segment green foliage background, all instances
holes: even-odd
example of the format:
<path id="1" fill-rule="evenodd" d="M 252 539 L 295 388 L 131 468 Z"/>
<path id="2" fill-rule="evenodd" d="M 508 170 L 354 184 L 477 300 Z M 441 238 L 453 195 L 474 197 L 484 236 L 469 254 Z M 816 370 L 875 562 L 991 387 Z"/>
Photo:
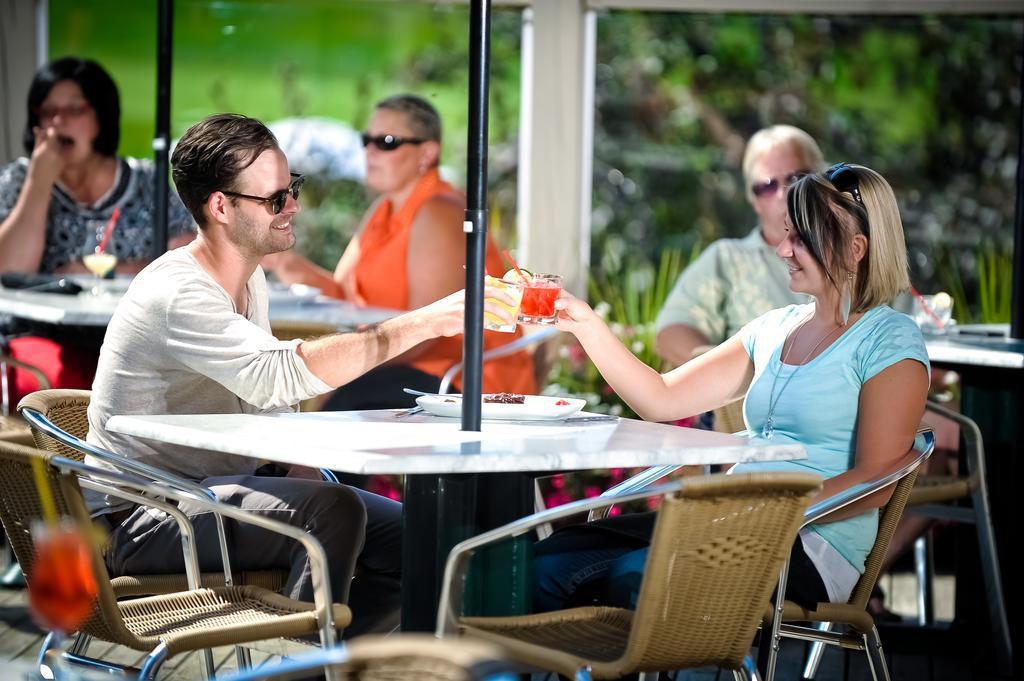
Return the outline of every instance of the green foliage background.
<path id="1" fill-rule="evenodd" d="M 603 11 L 598 16 L 593 202 L 592 271 L 598 280 L 616 281 L 629 269 L 651 280 L 662 248 L 688 253 L 719 237 L 745 235 L 755 221 L 743 194 L 740 160 L 745 139 L 764 125 L 792 122 L 818 138 L 828 159 L 859 162 L 881 171 L 894 186 L 905 222 L 916 287 L 926 292 L 943 288 L 959 295 L 954 315 L 963 322 L 975 317 L 1000 318 L 1009 308 L 1000 299 L 1009 268 L 1017 161 L 1024 24 L 1020 18 L 956 16 L 894 17 L 712 14 Z M 467 110 L 468 8 L 452 4 L 319 0 L 178 0 L 175 4 L 172 135 L 208 113 L 232 109 L 270 121 L 300 115 L 334 117 L 360 129 L 376 99 L 402 90 L 430 96 L 447 124 L 445 162 L 459 181 L 464 171 Z M 124 109 L 122 154 L 148 156 L 153 129 L 156 1 L 50 0 L 51 55 L 76 54 L 94 57 L 110 68 L 121 88 Z M 492 44 L 490 191 L 494 232 L 503 245 L 513 246 L 520 69 L 521 10 L 496 8 L 493 17 Z M 358 185 L 310 179 L 304 197 L 300 249 L 332 268 L 369 199 Z"/>
<path id="2" fill-rule="evenodd" d="M 820 142 L 827 160 L 857 162 L 877 169 L 890 181 L 899 200 L 911 254 L 914 284 L 923 291 L 963 289 L 955 315 L 966 322 L 982 313 L 981 301 L 998 297 L 997 287 L 1008 278 L 1016 184 L 1024 23 L 1018 18 L 964 17 L 826 17 L 605 12 L 598 22 L 596 99 L 594 261 L 605 274 L 653 258 L 660 248 L 683 248 L 724 236 L 744 236 L 755 222 L 744 197 L 740 164 L 744 140 L 761 127 L 784 122 L 806 129 Z M 989 270 L 1002 275 L 979 278 L 980 254 L 990 254 Z"/>
<path id="3" fill-rule="evenodd" d="M 291 116 L 321 116 L 337 119 L 361 130 L 377 100 L 399 92 L 413 92 L 429 98 L 440 112 L 445 126 L 444 163 L 461 185 L 466 165 L 469 17 L 466 5 L 324 0 L 176 0 L 174 20 L 171 135 L 177 137 L 190 125 L 208 114 L 232 110 L 270 122 Z M 120 88 L 122 100 L 122 155 L 150 156 L 155 120 L 156 0 L 50 0 L 50 57 L 72 54 L 96 59 L 111 72 Z M 514 215 L 514 166 L 502 150 L 513 143 L 518 125 L 520 12 L 497 9 L 492 14 L 492 79 L 489 113 L 492 148 L 491 200 L 508 206 L 500 214 Z M 310 178 L 304 189 L 304 211 L 299 217 L 300 249 L 332 270 L 369 200 L 359 184 Z M 512 222 L 492 226 L 498 237 L 507 241 L 515 236 Z"/>

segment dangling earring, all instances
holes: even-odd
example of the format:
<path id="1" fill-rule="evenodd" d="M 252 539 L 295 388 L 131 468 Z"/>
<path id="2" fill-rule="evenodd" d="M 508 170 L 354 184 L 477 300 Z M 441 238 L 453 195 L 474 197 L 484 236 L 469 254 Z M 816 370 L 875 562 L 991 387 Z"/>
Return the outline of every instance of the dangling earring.
<path id="1" fill-rule="evenodd" d="M 841 295 L 840 304 L 840 313 L 843 327 L 847 325 L 852 304 L 853 273 L 848 273 Z"/>

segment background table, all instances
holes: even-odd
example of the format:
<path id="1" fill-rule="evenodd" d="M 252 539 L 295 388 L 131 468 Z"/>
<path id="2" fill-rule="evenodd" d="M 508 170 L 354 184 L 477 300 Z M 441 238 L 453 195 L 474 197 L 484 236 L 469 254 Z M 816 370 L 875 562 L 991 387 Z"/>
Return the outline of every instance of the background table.
<path id="1" fill-rule="evenodd" d="M 39 323 L 61 326 L 106 327 L 130 282 L 127 278 L 101 281 L 104 292 L 95 296 L 87 290 L 75 295 L 49 293 L 0 287 L 0 313 Z M 378 322 L 396 315 L 395 311 L 381 308 L 361 307 L 352 303 L 323 296 L 313 297 L 292 296 L 283 291 L 271 289 L 269 314 L 271 322 L 290 321 L 330 325 L 341 330 L 351 329 L 363 324 Z M 88 278 L 69 277 L 88 289 L 92 284 Z"/>
<path id="2" fill-rule="evenodd" d="M 394 410 L 267 415 L 185 415 L 115 416 L 106 424 L 109 430 L 144 438 L 276 461 L 364 474 L 406 474 L 403 537 L 403 630 L 433 631 L 444 561 L 454 543 L 533 511 L 533 473 L 563 470 L 681 464 L 701 465 L 804 458 L 803 447 L 793 444 L 754 445 L 742 437 L 627 419 L 610 422 L 484 422 L 481 432 L 461 432 L 459 420 L 420 415 L 398 419 Z M 516 551 L 508 559 L 517 579 L 502 584 L 501 601 L 515 609 L 528 602 L 528 581 L 520 568 L 530 557 Z"/>

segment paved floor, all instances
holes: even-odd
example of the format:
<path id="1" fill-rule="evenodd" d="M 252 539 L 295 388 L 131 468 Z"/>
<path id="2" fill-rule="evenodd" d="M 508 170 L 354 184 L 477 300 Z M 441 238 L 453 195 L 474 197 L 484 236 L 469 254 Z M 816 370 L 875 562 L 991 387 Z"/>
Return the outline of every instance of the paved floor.
<path id="1" fill-rule="evenodd" d="M 28 663 L 33 660 L 42 641 L 43 633 L 32 621 L 26 607 L 26 592 L 19 588 L 2 588 L 0 592 L 0 666 L 4 659 Z M 939 649 L 925 654 L 893 654 L 890 649 L 889 665 L 893 681 L 915 681 L 925 679 L 940 681 L 982 681 L 981 677 L 973 676 L 965 659 L 947 656 Z M 823 681 L 858 681 L 870 678 L 861 653 L 844 654 L 841 650 L 829 648 L 817 678 Z M 910 616 L 915 613 L 913 575 L 899 574 L 894 577 L 883 577 L 882 587 L 888 595 L 889 607 L 898 613 Z M 201 679 L 201 659 L 197 653 L 172 658 L 164 667 L 160 679 L 183 680 Z M 121 646 L 96 642 L 89 651 L 90 655 L 122 664 L 138 666 L 144 655 Z M 783 646 L 778 679 L 799 679 L 805 645 L 798 642 L 789 642 Z M 937 587 L 937 615 L 949 619 L 952 614 L 953 577 L 940 577 Z M 237 669 L 233 649 L 224 647 L 214 650 L 218 674 Z M 716 678 L 731 679 L 731 675 L 710 670 L 698 670 L 676 676 L 676 681 L 709 681 Z M 276 659 L 254 650 L 252 658 L 255 665 L 266 664 Z M 0 667 L 0 679 L 4 678 Z"/>

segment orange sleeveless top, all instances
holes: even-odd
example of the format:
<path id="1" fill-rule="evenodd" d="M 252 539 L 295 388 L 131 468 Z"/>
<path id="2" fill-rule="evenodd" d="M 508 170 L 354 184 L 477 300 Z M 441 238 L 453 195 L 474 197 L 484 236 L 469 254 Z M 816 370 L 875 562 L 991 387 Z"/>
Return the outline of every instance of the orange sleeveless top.
<path id="1" fill-rule="evenodd" d="M 409 254 L 410 234 L 415 215 L 426 201 L 437 196 L 454 196 L 464 205 L 464 197 L 441 178 L 435 168 L 422 177 L 407 200 L 398 211 L 394 212 L 390 201 L 382 201 L 368 221 L 360 237 L 359 259 L 354 269 L 354 282 L 358 303 L 401 310 L 409 310 L 407 267 L 408 259 L 415 257 L 430 257 L 427 253 Z M 482 379 L 484 392 L 513 392 L 529 394 L 536 392 L 532 360 L 527 352 L 520 352 L 484 363 Z M 462 334 L 448 338 L 438 338 L 429 351 L 412 362 L 411 366 L 440 378 L 454 364 L 462 360 Z M 484 330 L 484 351 L 501 346 L 522 336 L 518 328 L 514 334 Z M 500 278 L 504 271 L 500 255 L 493 243 L 488 239 L 486 253 L 486 272 Z M 461 373 L 455 378 L 454 385 L 461 387 Z M 452 225 L 452 229 L 461 229 L 461 225 Z"/>

